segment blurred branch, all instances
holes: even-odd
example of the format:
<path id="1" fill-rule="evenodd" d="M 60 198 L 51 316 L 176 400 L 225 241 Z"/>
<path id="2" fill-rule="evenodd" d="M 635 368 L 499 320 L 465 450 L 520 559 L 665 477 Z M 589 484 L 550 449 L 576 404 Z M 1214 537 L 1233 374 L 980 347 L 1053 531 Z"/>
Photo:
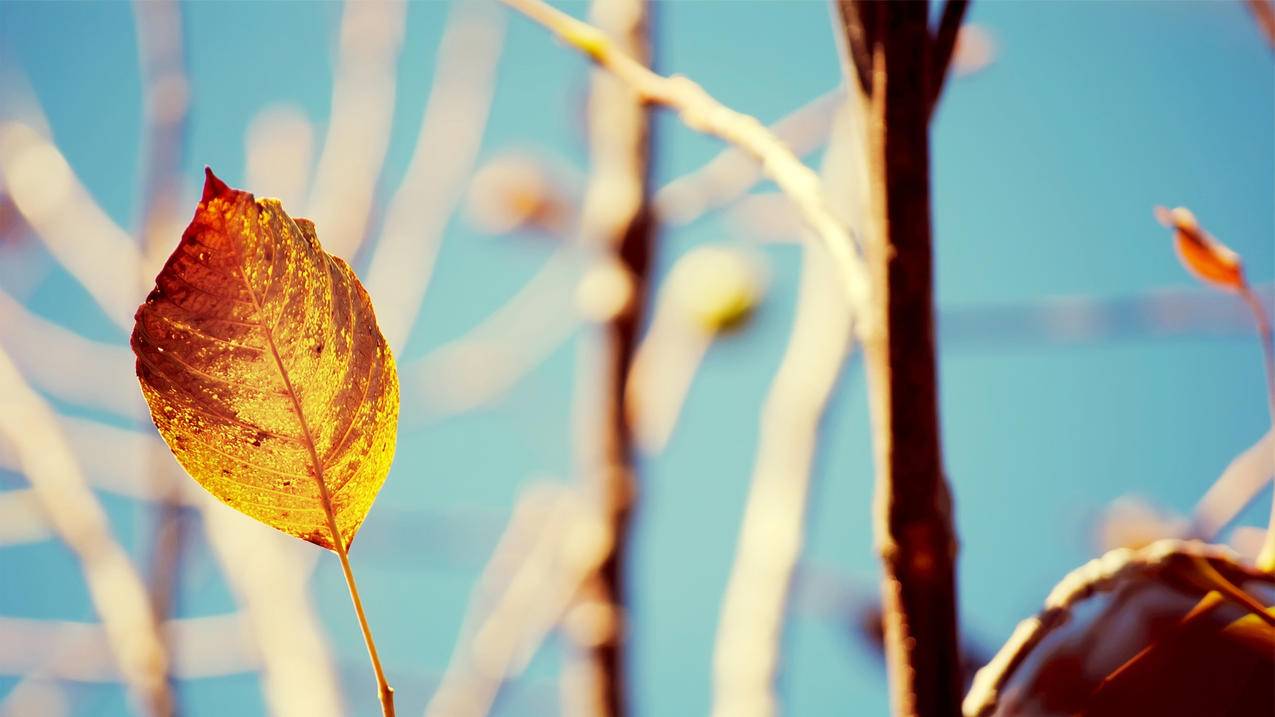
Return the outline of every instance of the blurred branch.
<path id="1" fill-rule="evenodd" d="M 893 3 L 843 0 L 839 3 L 847 42 L 852 49 L 866 41 L 849 59 L 869 87 L 861 95 L 866 113 L 868 172 L 871 201 L 868 240 L 874 302 L 869 308 L 876 332 L 861 332 L 866 356 L 877 479 L 874 517 L 876 540 L 884 571 L 882 586 L 887 664 L 894 714 L 923 717 L 943 717 L 959 713 L 961 674 L 959 651 L 955 560 L 957 551 L 950 492 L 943 469 L 938 409 L 934 321 L 929 142 L 931 41 L 928 25 L 928 3 Z"/>
<path id="2" fill-rule="evenodd" d="M 205 535 L 226 579 L 238 599 L 246 622 L 241 632 L 259 657 L 265 700 L 271 714 L 280 717 L 339 717 L 343 712 L 339 678 L 322 625 L 306 585 L 318 553 L 269 528 L 251 520 L 205 495 L 202 501 Z"/>
<path id="3" fill-rule="evenodd" d="M 818 177 L 763 125 L 754 118 L 734 111 L 722 105 L 691 80 L 680 76 L 665 77 L 654 73 L 619 47 L 602 31 L 555 9 L 539 0 L 503 0 L 509 5 L 550 30 L 562 41 L 577 49 L 632 88 L 644 101 L 668 107 L 678 112 L 683 123 L 691 129 L 718 137 L 742 149 L 761 163 L 764 171 L 798 206 L 805 221 L 825 247 L 842 277 L 852 307 L 866 306 L 868 289 L 867 270 L 849 234 L 827 209 Z"/>
<path id="4" fill-rule="evenodd" d="M 445 227 L 461 197 L 481 143 L 493 93 L 495 71 L 503 47 L 504 18 L 476 0 L 456 4 L 437 52 L 437 69 L 415 148 L 406 176 L 389 205 L 382 233 L 370 260 L 365 283 L 378 308 L 378 321 L 392 348 L 403 350 L 426 292 Z"/>
<path id="5" fill-rule="evenodd" d="M 804 537 L 804 520 L 820 422 L 850 347 L 851 317 L 842 301 L 836 277 L 831 274 L 821 251 L 811 247 L 804 253 L 801 287 L 790 342 L 763 408 L 754 470 L 733 565 L 726 589 L 714 652 L 714 715 L 737 717 L 747 715 L 766 716 L 778 713 L 775 687 L 790 590 Z"/>
<path id="6" fill-rule="evenodd" d="M 39 498 L 33 489 L 13 489 L 0 492 L 0 548 L 42 541 L 54 537 L 51 527 L 43 512 Z M 19 468 L 15 460 L 13 468 Z M 8 467 L 4 462 L 0 462 L 3 467 Z"/>
<path id="7" fill-rule="evenodd" d="M 1275 430 L 1268 430 L 1266 434 L 1232 461 L 1197 504 L 1191 524 L 1191 533 L 1204 540 L 1211 540 L 1244 509 L 1247 505 L 1275 476 Z"/>
<path id="8" fill-rule="evenodd" d="M 30 312 L 15 299 L 0 289 L 0 343 L 21 371 L 36 387 L 61 401 L 83 407 L 103 410 L 122 417 L 138 417 L 142 408 L 141 396 L 134 382 L 119 379 L 133 373 L 134 356 L 125 345 L 90 340 Z"/>
<path id="9" fill-rule="evenodd" d="M 185 157 L 186 122 L 190 100 L 183 48 L 183 25 L 180 5 L 174 0 L 135 0 L 133 6 L 145 104 L 143 138 L 145 153 L 143 163 L 141 239 L 142 262 L 136 279 L 141 292 L 148 291 L 154 276 L 166 258 L 174 241 L 182 232 L 180 171 Z M 151 602 L 157 620 L 163 620 L 172 612 L 180 587 L 180 568 L 186 545 L 186 518 L 180 504 L 172 475 L 160 469 L 160 463 L 152 460 L 139 480 L 149 480 L 163 497 L 153 518 L 149 581 Z M 165 646 L 171 654 L 174 646 L 170 643 Z"/>
<path id="10" fill-rule="evenodd" d="M 1275 576 L 1242 565 L 1229 550 L 1190 541 L 1163 540 L 1140 550 L 1118 549 L 1092 560 L 1064 577 L 1046 598 L 1043 610 L 1035 616 L 1020 622 L 1009 639 L 993 659 L 977 673 L 973 684 L 963 703 L 965 717 L 983 717 L 994 714 L 1003 689 L 1034 648 L 1050 634 L 1068 622 L 1075 606 L 1095 593 L 1111 591 L 1133 580 L 1191 568 L 1197 560 L 1201 560 L 1231 583 L 1254 581 L 1275 585 Z M 1208 589 L 1200 588 L 1202 595 Z"/>
<path id="11" fill-rule="evenodd" d="M 142 580 L 112 534 L 105 512 L 87 485 L 48 405 L 27 386 L 6 354 L 0 351 L 0 431 L 8 436 L 20 464 L 55 532 L 79 559 L 91 599 L 105 626 L 112 650 L 138 707 L 148 714 L 163 716 L 170 715 L 175 707 L 165 679 L 168 661 L 161 636 Z"/>
<path id="12" fill-rule="evenodd" d="M 710 346 L 720 336 L 745 329 L 765 291 L 765 267 L 751 253 L 722 244 L 699 244 L 678 257 L 659 288 L 654 314 L 635 353 L 626 383 L 626 411 L 630 418 L 638 447 L 647 454 L 662 452 L 674 429 L 689 389 Z"/>
<path id="13" fill-rule="evenodd" d="M 253 645 L 263 676 L 264 695 L 274 715 L 305 717 L 341 714 L 339 685 L 321 624 L 306 588 L 317 553 L 243 517 L 214 500 L 198 484 L 183 477 L 167 446 L 153 433 L 115 427 L 82 419 L 57 417 L 74 457 L 89 468 L 85 477 L 95 488 L 137 500 L 160 500 L 155 483 L 137 479 L 147 466 L 157 466 L 159 480 L 173 483 L 181 510 L 200 510 L 203 527 L 212 552 L 246 616 L 243 640 Z M 0 494 L 0 546 L 7 538 L 32 540 L 49 536 L 52 518 L 26 491 L 9 491 Z M 21 465 L 0 446 L 0 468 L 21 469 Z M 175 676 L 180 674 L 180 665 L 173 666 Z M 11 518 L 21 518 L 19 523 L 7 523 Z M 11 529 L 18 535 L 3 535 Z"/>
<path id="14" fill-rule="evenodd" d="M 1201 337 L 1246 337 L 1254 335 L 1251 316 L 1229 296 L 1202 289 L 1163 288 L 1125 297 L 1059 296 L 1012 303 L 946 307 L 941 312 L 938 326 L 944 345 L 1026 345 L 1031 342 L 1055 344 L 1088 343 L 1148 337 L 1196 336 Z M 1269 303 L 1275 294 L 1272 286 L 1255 288 L 1256 294 Z"/>
<path id="15" fill-rule="evenodd" d="M 728 147 L 703 166 L 666 184 L 654 194 L 654 207 L 661 221 L 675 226 L 688 224 L 709 212 L 725 205 L 743 195 L 762 179 L 764 173 L 753 156 L 738 147 Z M 798 108 L 771 125 L 769 129 L 777 140 L 791 149 L 795 156 L 805 156 L 827 142 L 835 110 L 845 99 L 845 93 L 838 88 L 825 93 Z"/>
<path id="16" fill-rule="evenodd" d="M 348 259 L 355 255 L 367 231 L 374 194 L 390 138 L 395 99 L 396 69 L 405 26 L 406 4 L 401 0 L 388 0 L 380 2 L 346 2 L 342 17 L 328 128 L 316 171 L 312 194 L 307 205 L 308 215 L 323 234 L 325 247 L 330 253 Z"/>
<path id="17" fill-rule="evenodd" d="M 113 638 L 102 624 L 28 619 L 0 616 L 0 674 L 9 675 L 41 674 L 50 679 L 89 683 L 109 683 L 124 680 L 112 646 Z M 242 618 L 236 614 L 170 620 L 163 625 L 163 631 L 178 648 L 172 655 L 171 672 L 180 679 L 197 679 L 249 672 L 258 668 L 259 660 Z"/>
<path id="18" fill-rule="evenodd" d="M 418 396 L 434 415 L 445 415 L 473 410 L 490 404 L 509 391 L 522 378 L 570 338 L 579 327 L 580 319 L 575 300 L 584 261 L 577 247 L 569 246 L 557 249 L 534 276 L 505 303 L 464 335 L 435 349 L 419 361 L 408 364 L 402 371 L 405 393 Z"/>
<path id="19" fill-rule="evenodd" d="M 1205 290 L 1171 288 L 1125 297 L 1055 296 L 1008 303 L 942 307 L 936 326 L 947 347 L 1028 346 L 1038 343 L 1068 345 L 1147 337 L 1158 338 L 1186 336 L 1227 338 L 1252 335 L 1252 318 L 1229 297 Z M 574 248 L 563 248 L 514 296 L 473 331 L 440 347 L 402 370 L 405 392 L 424 392 L 432 411 L 444 415 L 472 410 L 495 402 L 572 336 L 580 323 L 572 301 L 579 258 Z M 636 355 L 665 354 L 664 342 L 679 340 L 660 329 L 659 306 Z M 1274 292 L 1269 284 L 1256 290 L 1268 303 Z M 672 393 L 659 398 L 680 405 L 682 394 Z M 772 198 L 787 206 L 787 197 L 759 195 L 755 199 Z M 747 227 L 756 231 L 759 222 L 753 219 Z"/>
<path id="20" fill-rule="evenodd" d="M 591 261 L 582 286 L 592 285 L 592 291 L 584 292 L 583 312 L 597 323 L 596 334 L 581 344 L 574 413 L 577 460 L 589 495 L 605 524 L 605 548 L 594 571 L 588 576 L 572 611 L 592 616 L 598 630 L 567 630 L 585 661 L 565 669 L 564 684 L 580 688 L 570 692 L 564 710 L 599 717 L 623 717 L 629 713 L 627 644 L 629 628 L 627 573 L 631 518 L 637 492 L 634 435 L 625 406 L 625 388 L 647 305 L 655 232 L 649 203 L 651 160 L 649 114 L 635 88 L 603 71 L 593 73 L 588 105 L 590 168 L 579 222 L 580 242 Z M 614 39 L 618 51 L 647 62 L 652 48 L 646 0 L 592 0 L 591 15 Z"/>
<path id="21" fill-rule="evenodd" d="M 58 149 L 36 130 L 23 123 L 0 123 L 0 172 L 18 211 L 44 243 L 50 253 L 87 291 L 113 324 L 124 331 L 131 330 L 133 313 L 141 295 L 133 279 L 140 274 L 141 253 L 133 239 L 103 212 L 80 182 Z"/>
<path id="22" fill-rule="evenodd" d="M 43 717 L 65 717 L 71 714 L 71 705 L 65 690 L 51 680 L 41 675 L 37 672 L 25 675 L 0 702 L 0 717 L 28 717 L 32 715 Z"/>
<path id="23" fill-rule="evenodd" d="M 185 67 L 181 7 L 175 0 L 135 0 L 133 5 L 145 104 L 143 136 L 145 155 L 143 163 L 141 241 L 144 260 L 138 276 L 142 292 L 150 288 L 152 279 L 182 231 L 180 174 L 185 157 L 185 139 L 190 96 Z"/>
<path id="24" fill-rule="evenodd" d="M 594 570 L 607 551 L 607 529 L 589 503 L 567 487 L 534 485 L 520 496 L 508 524 L 472 594 L 462 631 L 448 668 L 425 713 L 430 717 L 481 717 L 489 712 L 504 681 L 520 672 L 553 626 L 560 621 L 585 578 Z"/>
<path id="25" fill-rule="evenodd" d="M 1247 5 L 1259 29 L 1270 46 L 1275 50 L 1275 0 L 1247 0 Z"/>
<path id="26" fill-rule="evenodd" d="M 944 0 L 940 19 L 931 41 L 930 98 L 930 113 L 932 116 L 940 101 L 960 32 L 969 4 L 969 0 Z"/>
<path id="27" fill-rule="evenodd" d="M 313 125 L 300 110 L 290 105 L 273 105 L 259 112 L 250 123 L 245 139 L 246 162 L 244 183 L 258 195 L 277 197 L 285 208 L 302 206 L 310 177 L 314 135 Z"/>

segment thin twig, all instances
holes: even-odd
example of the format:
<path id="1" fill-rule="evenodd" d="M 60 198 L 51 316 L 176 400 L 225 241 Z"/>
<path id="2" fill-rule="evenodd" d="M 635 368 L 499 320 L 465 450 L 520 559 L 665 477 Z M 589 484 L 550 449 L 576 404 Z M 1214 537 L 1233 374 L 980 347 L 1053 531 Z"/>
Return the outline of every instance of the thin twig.
<path id="1" fill-rule="evenodd" d="M 379 323 L 392 348 L 399 351 L 405 346 L 429 283 L 445 227 L 461 197 L 479 150 L 493 94 L 495 73 L 503 45 L 504 16 L 493 16 L 482 2 L 470 0 L 456 4 L 437 52 L 435 75 L 414 151 L 404 179 L 390 203 L 381 234 L 375 246 L 364 281 L 377 306 Z"/>
<path id="2" fill-rule="evenodd" d="M 1232 583 L 1252 581 L 1275 585 L 1275 576 L 1246 567 L 1228 550 L 1191 541 L 1163 540 L 1139 550 L 1117 549 L 1089 562 L 1065 576 L 1053 589 L 1045 601 L 1043 610 L 1035 616 L 1020 622 L 1009 639 L 994 658 L 978 672 L 963 705 L 965 717 L 983 717 L 994 713 L 1003 689 L 1033 649 L 1049 635 L 1067 623 L 1075 606 L 1095 593 L 1111 591 L 1129 581 L 1177 569 L 1201 559 Z"/>
<path id="3" fill-rule="evenodd" d="M 725 149 L 704 165 L 665 184 L 654 195 L 654 207 L 662 223 L 674 225 L 684 225 L 739 198 L 761 180 L 763 172 L 753 157 L 741 149 L 733 146 Z M 845 93 L 839 88 L 828 91 L 787 114 L 769 127 L 770 131 L 799 158 L 821 147 L 828 139 L 835 110 L 845 99 Z"/>
<path id="4" fill-rule="evenodd" d="M 0 351 L 0 432 L 6 434 L 16 451 L 20 464 L 54 530 L 79 559 L 91 599 L 107 631 L 113 651 L 139 710 L 161 717 L 171 714 L 175 703 L 165 680 L 168 662 L 163 640 L 142 579 L 113 535 L 104 510 L 88 486 L 57 425 L 54 415 L 44 401 L 24 382 L 5 352 Z"/>
<path id="5" fill-rule="evenodd" d="M 560 39 L 583 53 L 631 87 L 643 100 L 676 110 L 685 125 L 694 130 L 716 136 L 742 149 L 759 161 L 765 172 L 797 205 L 804 219 L 827 251 L 841 276 L 852 307 L 866 306 L 869 287 L 866 267 L 847 231 L 828 210 L 817 175 L 805 165 L 769 130 L 756 119 L 725 107 L 691 80 L 681 76 L 662 76 L 653 72 L 614 44 L 605 33 L 538 0 L 503 0 L 509 5 L 550 30 Z M 869 326 L 861 325 L 860 330 L 871 332 Z"/>

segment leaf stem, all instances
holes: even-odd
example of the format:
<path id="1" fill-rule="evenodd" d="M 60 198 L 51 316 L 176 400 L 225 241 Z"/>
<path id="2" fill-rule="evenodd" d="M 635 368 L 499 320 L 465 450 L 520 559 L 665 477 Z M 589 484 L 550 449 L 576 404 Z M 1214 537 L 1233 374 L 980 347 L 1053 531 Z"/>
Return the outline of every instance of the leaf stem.
<path id="1" fill-rule="evenodd" d="M 368 651 L 377 683 L 378 695 L 384 717 L 395 717 L 394 691 L 387 681 L 364 609 L 353 572 L 348 557 L 348 552 L 337 528 L 334 517 L 329 510 L 327 514 L 330 529 L 333 535 L 337 553 L 363 638 Z"/>
<path id="2" fill-rule="evenodd" d="M 265 324 L 261 325 L 267 345 L 299 423 L 314 469 L 314 475 L 331 538 L 332 548 L 339 556 L 342 569 L 373 668 L 378 688 L 378 695 L 384 717 L 395 717 L 393 690 L 386 679 L 365 613 L 348 557 L 348 550 L 336 520 L 324 473 L 324 465 L 318 454 L 315 442 L 299 398 L 280 355 L 271 329 Z M 243 281 L 257 313 L 261 315 L 262 305 L 242 269 L 238 274 Z"/>

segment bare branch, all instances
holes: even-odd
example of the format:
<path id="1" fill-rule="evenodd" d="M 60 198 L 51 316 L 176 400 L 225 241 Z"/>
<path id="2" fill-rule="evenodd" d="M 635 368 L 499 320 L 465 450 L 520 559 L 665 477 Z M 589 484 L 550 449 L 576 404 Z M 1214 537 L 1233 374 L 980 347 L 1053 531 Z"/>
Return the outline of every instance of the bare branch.
<path id="1" fill-rule="evenodd" d="M 870 4 L 864 0 L 837 0 L 836 5 L 843 32 L 835 33 L 843 47 L 843 54 L 847 59 L 846 74 L 852 73 L 858 83 L 859 91 L 865 95 L 871 95 L 873 86 L 872 65 L 872 55 L 875 44 L 875 23 L 864 15 L 872 11 Z"/>
<path id="2" fill-rule="evenodd" d="M 955 561 L 957 550 L 949 488 L 944 475 L 938 414 L 933 288 L 933 254 L 930 215 L 929 93 L 930 51 L 928 3 L 842 2 L 843 13 L 853 11 L 872 42 L 871 49 L 871 69 L 871 92 L 865 99 L 871 208 L 867 252 L 871 259 L 873 304 L 868 308 L 877 331 L 861 332 L 867 361 L 876 469 L 875 534 L 885 573 L 882 586 L 887 663 L 895 714 L 922 717 L 945 717 L 959 713 L 961 674 L 957 625 Z"/>
<path id="3" fill-rule="evenodd" d="M 725 107 L 692 81 L 682 76 L 664 77 L 653 72 L 619 48 L 600 30 L 551 7 L 540 0 L 503 0 L 508 4 L 555 33 L 561 40 L 581 51 L 633 89 L 645 101 L 665 106 L 678 112 L 684 124 L 694 130 L 713 135 L 741 148 L 760 162 L 765 172 L 797 205 L 805 221 L 825 247 L 841 275 L 852 307 L 866 306 L 869 288 L 867 270 L 849 234 L 827 209 L 818 177 L 756 119 Z"/>
<path id="4" fill-rule="evenodd" d="M 766 716 L 778 713 L 775 689 L 784 623 L 794 574 L 804 539 L 804 521 L 819 424 L 849 349 L 851 322 L 835 277 L 830 274 L 821 251 L 811 248 L 804 255 L 800 295 L 790 343 L 764 405 L 755 465 L 732 570 L 727 584 L 714 651 L 714 716 Z"/>
<path id="5" fill-rule="evenodd" d="M 703 166 L 669 182 L 658 190 L 654 197 L 654 207 L 662 222 L 674 225 L 686 225 L 713 210 L 722 207 L 744 194 L 762 179 L 764 173 L 753 157 L 741 149 L 733 146 L 725 149 Z M 827 92 L 794 110 L 770 126 L 769 130 L 799 158 L 817 149 L 827 141 L 835 110 L 845 99 L 845 93 L 839 88 Z"/>
<path id="6" fill-rule="evenodd" d="M 934 113 L 940 101 L 951 62 L 959 38 L 960 32 L 969 4 L 969 0 L 945 0 L 938 26 L 935 31 L 931 42 L 930 99 L 930 114 Z"/>

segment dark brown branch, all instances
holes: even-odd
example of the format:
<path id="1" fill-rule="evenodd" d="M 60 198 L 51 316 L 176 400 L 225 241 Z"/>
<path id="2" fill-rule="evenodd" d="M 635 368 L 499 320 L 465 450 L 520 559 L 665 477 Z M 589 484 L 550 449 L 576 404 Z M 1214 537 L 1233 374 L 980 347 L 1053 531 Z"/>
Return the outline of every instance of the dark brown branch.
<path id="1" fill-rule="evenodd" d="M 883 599 L 887 660 L 895 715 L 950 717 L 959 714 L 961 673 L 958 644 L 955 578 L 956 539 L 952 522 L 951 498 L 943 471 L 939 428 L 932 287 L 933 279 L 929 183 L 930 40 L 927 3 L 873 3 L 859 5 L 861 19 L 872 27 L 872 93 L 868 99 L 869 175 L 871 191 L 870 253 L 873 304 L 868 324 L 876 330 L 863 337 L 868 366 L 877 472 L 875 530 L 884 568 Z"/>
<path id="2" fill-rule="evenodd" d="M 945 0 L 941 16 L 933 37 L 931 57 L 931 84 L 930 113 L 933 114 L 939 104 L 953 55 L 956 48 L 961 27 L 969 5 L 969 0 Z"/>

